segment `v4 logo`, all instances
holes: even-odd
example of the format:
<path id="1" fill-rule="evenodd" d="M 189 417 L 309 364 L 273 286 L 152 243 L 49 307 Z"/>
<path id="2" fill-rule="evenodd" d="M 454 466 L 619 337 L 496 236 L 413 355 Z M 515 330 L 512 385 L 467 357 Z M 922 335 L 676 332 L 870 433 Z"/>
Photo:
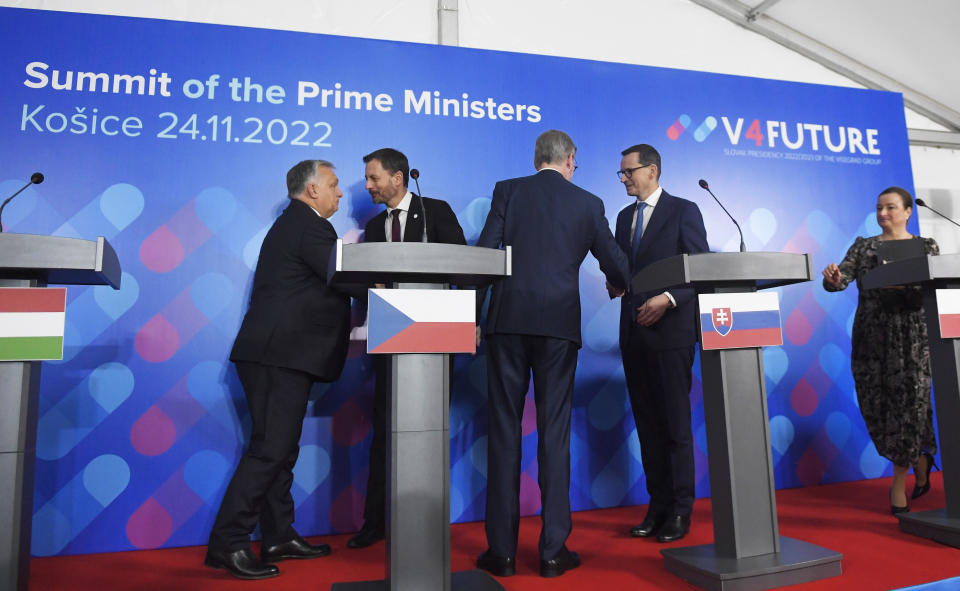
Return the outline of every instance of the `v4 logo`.
<path id="1" fill-rule="evenodd" d="M 716 118 L 708 115 L 693 133 L 694 139 L 698 142 L 703 142 L 717 127 L 718 122 Z M 672 140 L 677 140 L 691 124 L 691 118 L 686 114 L 681 114 L 673 124 L 668 128 L 667 133 L 668 138 Z"/>

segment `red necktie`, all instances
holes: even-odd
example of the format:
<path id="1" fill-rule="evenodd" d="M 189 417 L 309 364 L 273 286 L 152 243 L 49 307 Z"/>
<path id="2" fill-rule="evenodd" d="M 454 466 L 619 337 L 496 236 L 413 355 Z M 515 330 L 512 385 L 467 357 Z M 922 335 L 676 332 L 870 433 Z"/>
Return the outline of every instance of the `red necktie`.
<path id="1" fill-rule="evenodd" d="M 401 235 L 401 229 L 399 217 L 400 209 L 394 209 L 391 213 L 392 217 L 391 240 L 393 242 L 399 242 L 402 240 Z"/>

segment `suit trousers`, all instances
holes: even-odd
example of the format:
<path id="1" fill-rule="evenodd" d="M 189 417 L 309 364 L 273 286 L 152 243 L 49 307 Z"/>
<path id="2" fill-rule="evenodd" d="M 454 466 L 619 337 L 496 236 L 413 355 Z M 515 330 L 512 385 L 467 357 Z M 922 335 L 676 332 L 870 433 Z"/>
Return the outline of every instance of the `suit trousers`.
<path id="1" fill-rule="evenodd" d="M 538 547 L 541 560 L 553 559 L 562 549 L 572 528 L 569 502 L 571 413 L 578 351 L 577 343 L 564 339 L 535 335 L 494 334 L 487 337 L 488 397 L 488 463 L 485 529 L 491 551 L 497 556 L 514 557 L 517 549 L 520 512 L 519 494 L 520 490 L 522 425 L 523 409 L 532 371 L 538 435 L 538 479 L 541 492 L 542 526 Z"/>
<path id="2" fill-rule="evenodd" d="M 233 551 L 249 547 L 251 535 L 259 521 L 264 546 L 282 543 L 295 537 L 296 533 L 292 526 L 294 519 L 294 503 L 290 491 L 293 481 L 293 471 L 299 452 L 299 441 L 313 377 L 301 371 L 249 362 L 236 362 L 236 368 L 248 402 L 252 423 L 250 443 L 226 490 L 209 539 L 209 548 L 219 551 Z"/>
<path id="3" fill-rule="evenodd" d="M 688 515 L 692 512 L 695 490 L 695 474 L 689 393 L 692 381 L 693 346 L 662 350 L 657 350 L 628 344 L 622 351 L 623 365 L 631 404 L 641 448 L 641 456 L 650 500 L 649 511 L 654 514 Z"/>

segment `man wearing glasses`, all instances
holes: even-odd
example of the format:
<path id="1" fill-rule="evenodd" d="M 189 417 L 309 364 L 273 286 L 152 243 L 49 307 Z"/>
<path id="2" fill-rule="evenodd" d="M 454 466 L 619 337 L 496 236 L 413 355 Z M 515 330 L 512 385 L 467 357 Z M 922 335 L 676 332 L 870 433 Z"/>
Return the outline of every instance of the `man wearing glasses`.
<path id="1" fill-rule="evenodd" d="M 612 297 L 621 296 L 620 345 L 627 386 L 637 429 L 650 504 L 644 521 L 630 530 L 633 537 L 655 537 L 660 543 L 680 540 L 688 532 L 695 491 L 695 477 L 689 394 L 692 380 L 691 373 L 696 338 L 694 289 L 676 288 L 666 292 L 625 293 L 608 286 Z M 624 149 L 618 175 L 628 194 L 637 199 L 618 213 L 615 240 L 630 260 L 631 277 L 648 265 L 671 256 L 709 251 L 701 213 L 693 202 L 670 195 L 660 187 L 661 161 L 659 153 L 650 145 L 640 144 Z"/>
<path id="2" fill-rule="evenodd" d="M 540 576 L 555 577 L 581 564 L 578 555 L 564 545 L 571 530 L 569 491 L 570 469 L 570 432 L 575 370 L 581 341 L 580 323 L 579 267 L 589 251 L 596 257 L 609 282 L 622 290 L 626 287 L 627 259 L 614 241 L 599 198 L 571 183 L 577 149 L 566 132 L 550 130 L 537 137 L 534 162 L 537 174 L 498 182 L 493 191 L 491 208 L 476 246 L 492 248 L 512 246 L 512 274 L 494 285 L 488 314 L 487 331 L 488 405 L 488 473 L 485 529 L 490 549 L 479 556 L 477 566 L 501 577 L 515 574 L 515 557 L 518 543 L 521 430 L 524 403 L 532 372 L 537 416 L 539 481 L 542 501 L 542 528 L 539 541 Z"/>

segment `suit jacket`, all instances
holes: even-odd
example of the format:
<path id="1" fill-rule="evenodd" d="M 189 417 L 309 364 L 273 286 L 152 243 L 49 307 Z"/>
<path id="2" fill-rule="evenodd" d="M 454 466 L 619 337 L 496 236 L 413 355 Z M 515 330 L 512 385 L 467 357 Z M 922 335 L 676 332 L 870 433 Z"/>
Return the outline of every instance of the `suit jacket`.
<path id="1" fill-rule="evenodd" d="M 702 216 L 696 204 L 663 191 L 644 232 L 636 256 L 631 265 L 632 274 L 636 274 L 646 266 L 659 260 L 680 254 L 709 252 Z M 658 322 L 648 328 L 636 325 L 636 310 L 646 299 L 660 294 L 664 290 L 642 293 L 627 293 L 621 301 L 620 346 L 625 347 L 629 338 L 636 339 L 636 345 L 658 350 L 688 346 L 696 342 L 696 322 L 695 292 L 693 288 L 672 288 L 668 290 L 675 299 L 677 306 L 667 310 Z M 616 226 L 616 240 L 623 252 L 630 256 L 631 225 L 636 206 L 631 204 L 619 211 Z"/>
<path id="2" fill-rule="evenodd" d="M 245 316 L 230 356 L 231 361 L 247 361 L 299 370 L 311 374 L 319 381 L 332 381 L 338 378 L 344 366 L 349 343 L 350 315 L 349 297 L 327 286 L 327 268 L 331 250 L 335 246 L 337 235 L 333 225 L 300 200 L 292 200 L 288 206 L 276 220 L 264 238 L 255 272 L 249 308 Z"/>
<path id="3" fill-rule="evenodd" d="M 446 201 L 425 197 L 421 207 L 421 199 L 414 194 L 406 220 L 403 238 L 403 242 L 421 242 L 424 230 L 423 213 L 423 206 L 427 211 L 427 237 L 429 242 L 466 245 L 463 231 L 452 209 Z M 385 225 L 388 211 L 385 209 L 366 223 L 363 242 L 386 242 Z"/>
<path id="4" fill-rule="evenodd" d="M 494 285 L 488 312 L 487 333 L 538 335 L 566 339 L 581 345 L 581 319 L 579 281 L 579 268 L 588 251 L 595 256 L 611 284 L 625 287 L 629 262 L 614 240 L 600 199 L 568 181 L 557 171 L 546 169 L 531 176 L 500 181 L 495 186 L 489 213 L 477 244 L 482 247 L 497 248 L 508 245 L 512 247 L 512 274 Z"/>

